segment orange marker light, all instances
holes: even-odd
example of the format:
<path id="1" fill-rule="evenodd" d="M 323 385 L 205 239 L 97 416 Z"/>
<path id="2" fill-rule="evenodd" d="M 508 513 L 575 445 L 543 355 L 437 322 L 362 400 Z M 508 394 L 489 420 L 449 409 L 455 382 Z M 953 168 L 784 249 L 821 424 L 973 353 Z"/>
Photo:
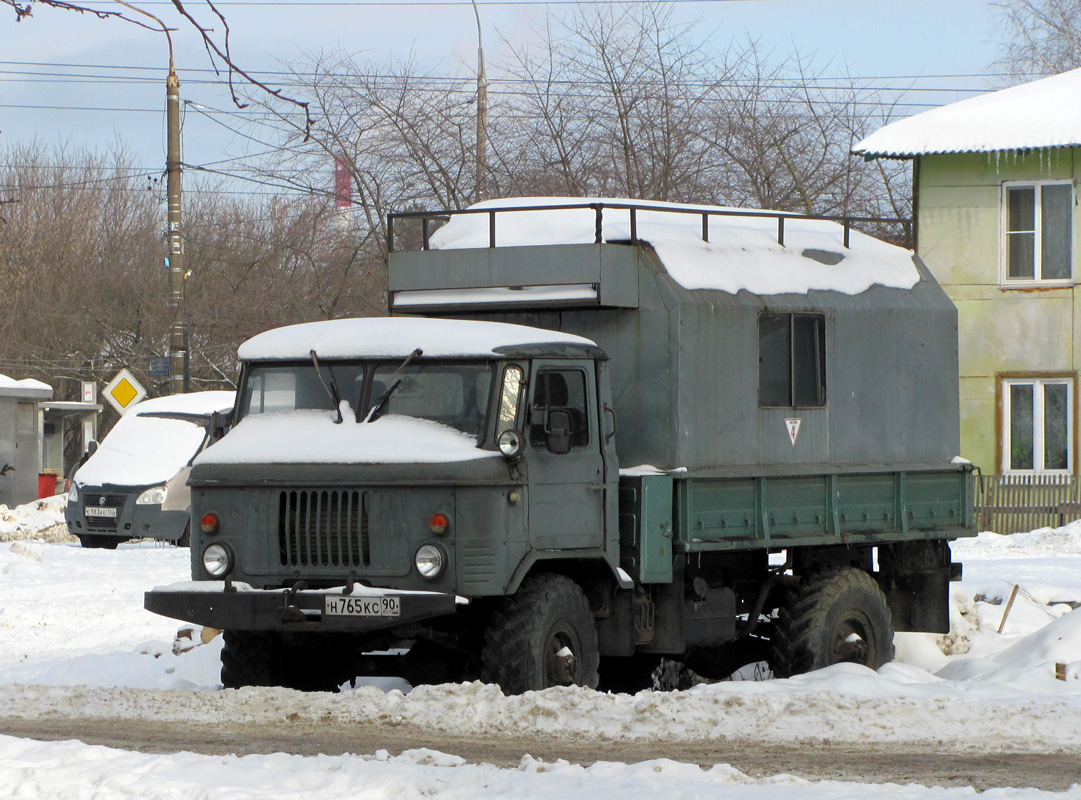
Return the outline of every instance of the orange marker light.
<path id="1" fill-rule="evenodd" d="M 447 531 L 449 524 L 449 519 L 445 514 L 437 513 L 432 515 L 429 521 L 429 526 L 432 532 L 436 534 L 442 534 Z"/>
<path id="2" fill-rule="evenodd" d="M 202 516 L 200 523 L 201 529 L 206 533 L 211 534 L 217 532 L 219 525 L 219 517 L 210 511 Z"/>

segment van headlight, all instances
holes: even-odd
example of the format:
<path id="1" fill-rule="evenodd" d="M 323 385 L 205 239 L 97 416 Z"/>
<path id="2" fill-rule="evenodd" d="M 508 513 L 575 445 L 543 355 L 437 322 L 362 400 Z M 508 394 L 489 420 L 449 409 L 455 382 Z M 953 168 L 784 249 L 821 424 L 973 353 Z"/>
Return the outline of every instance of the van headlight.
<path id="1" fill-rule="evenodd" d="M 415 565 L 419 574 L 426 579 L 433 580 L 437 578 L 443 573 L 446 563 L 446 558 L 442 548 L 433 544 L 423 544 L 415 553 Z"/>
<path id="2" fill-rule="evenodd" d="M 161 505 L 166 500 L 168 492 L 168 487 L 164 485 L 154 487 L 150 488 L 141 493 L 135 501 L 136 505 Z"/>
<path id="3" fill-rule="evenodd" d="M 203 550 L 202 561 L 204 569 L 214 578 L 225 578 L 233 569 L 233 554 L 227 546 L 221 543 L 212 543 Z"/>

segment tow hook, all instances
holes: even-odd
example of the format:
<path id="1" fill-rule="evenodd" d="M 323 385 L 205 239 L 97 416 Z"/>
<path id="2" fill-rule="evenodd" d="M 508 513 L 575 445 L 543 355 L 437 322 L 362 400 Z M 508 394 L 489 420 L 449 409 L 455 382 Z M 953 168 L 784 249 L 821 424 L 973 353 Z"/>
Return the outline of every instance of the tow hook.
<path id="1" fill-rule="evenodd" d="M 292 622 L 301 622 L 305 620 L 305 616 L 302 610 L 293 604 L 296 593 L 307 588 L 307 583 L 303 580 L 297 580 L 283 595 L 283 605 L 281 611 L 281 617 L 283 621 Z"/>

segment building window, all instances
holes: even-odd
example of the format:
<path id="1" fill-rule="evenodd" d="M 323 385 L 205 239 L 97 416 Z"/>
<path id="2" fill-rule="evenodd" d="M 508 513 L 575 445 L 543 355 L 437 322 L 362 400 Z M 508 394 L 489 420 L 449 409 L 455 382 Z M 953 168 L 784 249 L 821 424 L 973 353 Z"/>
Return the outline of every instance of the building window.
<path id="1" fill-rule="evenodd" d="M 763 407 L 820 407 L 825 405 L 825 320 L 823 315 L 791 313 L 762 313 L 759 317 L 759 405 Z"/>
<path id="2" fill-rule="evenodd" d="M 1004 283 L 1019 282 L 1054 282 L 1069 281 L 1072 277 L 1072 221 L 1073 185 L 1068 183 L 1053 183 L 1003 184 L 1003 204 L 1005 239 L 1003 250 L 1004 256 Z"/>
<path id="3" fill-rule="evenodd" d="M 1022 378 L 1004 379 L 1002 383 L 1002 412 L 1003 472 L 1073 472 L 1073 423 L 1074 379 L 1066 377 L 1042 378 Z"/>

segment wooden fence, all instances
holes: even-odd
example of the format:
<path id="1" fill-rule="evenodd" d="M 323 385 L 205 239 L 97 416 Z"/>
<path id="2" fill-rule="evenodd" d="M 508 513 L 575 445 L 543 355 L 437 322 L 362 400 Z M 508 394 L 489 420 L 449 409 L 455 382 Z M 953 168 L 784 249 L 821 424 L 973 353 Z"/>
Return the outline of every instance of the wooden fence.
<path id="1" fill-rule="evenodd" d="M 1081 498 L 1078 478 L 1074 475 L 980 475 L 976 473 L 975 518 L 978 530 L 1004 534 L 1024 532 L 1043 527 L 1060 527 L 1068 522 L 1081 518 Z"/>

